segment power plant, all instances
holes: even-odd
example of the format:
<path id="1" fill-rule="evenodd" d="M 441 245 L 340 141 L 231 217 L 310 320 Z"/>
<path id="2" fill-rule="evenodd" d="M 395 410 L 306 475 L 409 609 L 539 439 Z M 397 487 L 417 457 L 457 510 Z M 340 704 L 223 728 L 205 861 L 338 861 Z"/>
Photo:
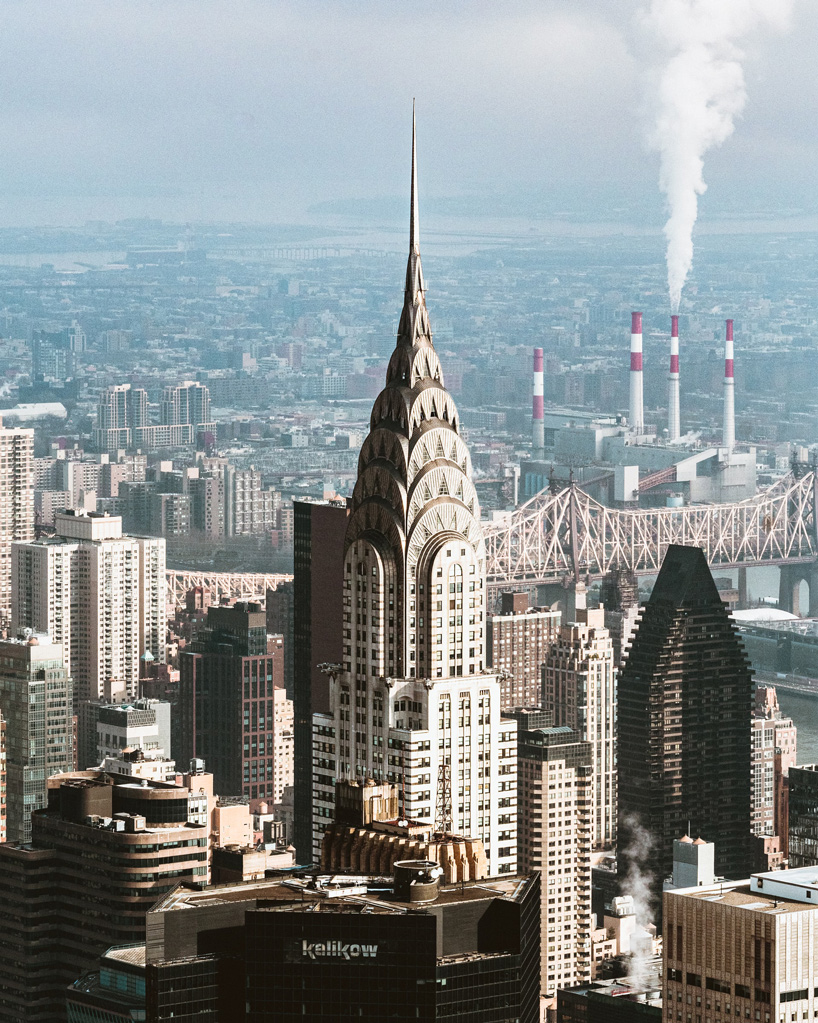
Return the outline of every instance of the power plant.
<path id="1" fill-rule="evenodd" d="M 532 426 L 533 448 L 531 461 L 521 463 L 521 498 L 525 500 L 554 483 L 574 481 L 601 503 L 614 507 L 649 507 L 732 502 L 751 497 L 756 493 L 756 449 L 736 450 L 733 319 L 726 320 L 722 441 L 703 442 L 699 435 L 686 434 L 682 428 L 680 392 L 679 315 L 671 315 L 670 358 L 668 378 L 667 429 L 660 434 L 644 420 L 643 313 L 634 310 L 631 315 L 628 416 L 608 416 L 562 409 L 544 409 L 543 349 L 534 349 Z"/>

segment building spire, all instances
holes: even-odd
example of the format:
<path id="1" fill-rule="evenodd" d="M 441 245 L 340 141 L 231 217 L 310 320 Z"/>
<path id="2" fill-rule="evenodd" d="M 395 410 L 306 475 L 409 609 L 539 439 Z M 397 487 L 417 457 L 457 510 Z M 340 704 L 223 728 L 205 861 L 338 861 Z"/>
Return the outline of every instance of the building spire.
<path id="1" fill-rule="evenodd" d="M 419 220 L 417 186 L 416 130 L 415 101 L 413 97 L 412 157 L 411 184 L 410 240 L 410 254 L 419 255 Z"/>
<path id="2" fill-rule="evenodd" d="M 410 346 L 422 337 L 432 343 L 424 295 L 425 289 L 419 247 L 419 224 L 415 105 L 413 100 L 412 154 L 409 247 L 405 284 L 404 305 L 398 333 L 398 344 L 407 342 Z"/>

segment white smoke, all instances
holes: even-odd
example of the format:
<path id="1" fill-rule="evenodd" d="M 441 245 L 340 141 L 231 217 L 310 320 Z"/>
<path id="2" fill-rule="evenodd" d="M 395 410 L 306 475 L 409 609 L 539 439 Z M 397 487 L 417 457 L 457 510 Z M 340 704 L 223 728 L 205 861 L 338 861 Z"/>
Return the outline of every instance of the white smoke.
<path id="1" fill-rule="evenodd" d="M 742 63 L 744 55 L 738 43 L 752 31 L 768 25 L 783 30 L 787 25 L 793 0 L 651 0 L 645 21 L 667 58 L 660 70 L 655 99 L 658 109 L 651 141 L 660 154 L 660 187 L 667 199 L 670 214 L 666 224 L 668 285 L 672 312 L 678 312 L 682 289 L 691 266 L 693 253 L 693 230 L 697 217 L 699 196 L 704 193 L 703 163 L 706 152 L 724 142 L 733 132 L 736 118 L 742 113 L 747 98 Z"/>
<path id="2" fill-rule="evenodd" d="M 638 931 L 647 932 L 653 923 L 654 914 L 652 886 L 655 879 L 646 866 L 654 843 L 651 835 L 641 824 L 637 816 L 628 816 L 624 822 L 628 830 L 630 840 L 627 847 L 618 851 L 618 857 L 624 857 L 627 864 L 627 872 L 622 894 L 632 896 Z M 628 975 L 630 981 L 636 990 L 644 990 L 651 981 L 650 956 L 643 943 L 637 943 L 632 955 Z"/>

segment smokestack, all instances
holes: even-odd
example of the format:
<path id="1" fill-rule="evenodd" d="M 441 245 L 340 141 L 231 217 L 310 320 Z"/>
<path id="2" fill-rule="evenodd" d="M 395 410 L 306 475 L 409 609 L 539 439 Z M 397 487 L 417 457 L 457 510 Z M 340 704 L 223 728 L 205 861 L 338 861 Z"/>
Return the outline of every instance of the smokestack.
<path id="1" fill-rule="evenodd" d="M 725 354 L 724 401 L 723 445 L 730 453 L 735 447 L 734 376 L 733 319 L 726 319 Z"/>
<path id="2" fill-rule="evenodd" d="M 535 452 L 544 450 L 544 389 L 543 348 L 535 348 L 533 360 L 533 401 L 532 408 L 533 430 L 533 448 Z"/>
<path id="3" fill-rule="evenodd" d="M 632 431 L 640 434 L 644 432 L 643 392 L 642 339 L 642 312 L 632 312 L 632 319 L 630 357 L 630 389 L 629 422 Z"/>
<path id="4" fill-rule="evenodd" d="M 672 323 L 670 349 L 670 363 L 668 397 L 668 441 L 675 444 L 680 438 L 680 405 L 679 344 L 678 325 L 679 319 L 678 315 L 674 315 L 670 318 Z"/>

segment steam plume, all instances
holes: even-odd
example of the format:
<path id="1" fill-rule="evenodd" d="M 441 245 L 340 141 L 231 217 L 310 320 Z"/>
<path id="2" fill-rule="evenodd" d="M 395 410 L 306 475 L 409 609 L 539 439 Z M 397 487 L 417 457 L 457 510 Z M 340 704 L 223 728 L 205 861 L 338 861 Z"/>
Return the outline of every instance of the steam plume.
<path id="1" fill-rule="evenodd" d="M 635 815 L 630 815 L 623 822 L 629 835 L 628 845 L 618 854 L 626 859 L 627 871 L 623 893 L 632 896 L 637 926 L 642 930 L 647 931 L 653 921 L 652 888 L 654 880 L 652 873 L 646 867 L 654 842 L 652 837 Z M 637 947 L 633 953 L 629 969 L 629 976 L 638 988 L 644 988 L 648 983 L 650 977 L 649 956 L 643 947 Z"/>
<path id="2" fill-rule="evenodd" d="M 745 108 L 746 92 L 739 41 L 752 30 L 768 25 L 785 29 L 793 0 L 651 0 L 646 21 L 668 56 L 661 70 L 657 92 L 658 111 L 652 140 L 660 155 L 660 187 L 667 199 L 670 214 L 664 229 L 667 240 L 666 255 L 671 312 L 678 312 L 682 289 L 691 266 L 693 251 L 693 229 L 698 215 L 698 197 L 704 193 L 703 163 L 706 152 L 722 143 L 733 133 L 735 120 Z"/>

